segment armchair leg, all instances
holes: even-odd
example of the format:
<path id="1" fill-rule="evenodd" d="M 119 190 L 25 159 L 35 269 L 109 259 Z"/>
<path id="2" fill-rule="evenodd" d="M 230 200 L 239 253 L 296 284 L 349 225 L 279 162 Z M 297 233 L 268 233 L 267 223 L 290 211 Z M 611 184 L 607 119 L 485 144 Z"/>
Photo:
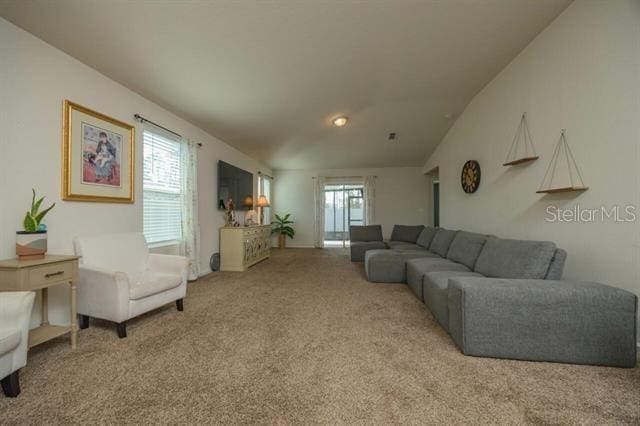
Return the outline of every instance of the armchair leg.
<path id="1" fill-rule="evenodd" d="M 78 314 L 78 320 L 79 328 L 82 329 L 86 329 L 89 327 L 89 323 L 90 317 L 87 315 Z"/>
<path id="2" fill-rule="evenodd" d="M 16 397 L 20 394 L 19 377 L 19 370 L 18 370 L 1 380 L 1 383 L 4 394 L 8 397 Z"/>
<path id="3" fill-rule="evenodd" d="M 117 325 L 117 329 L 118 337 L 121 338 L 125 338 L 127 337 L 126 324 L 126 320 L 125 322 L 119 323 Z"/>
<path id="4" fill-rule="evenodd" d="M 183 299 L 180 299 L 176 300 L 176 306 L 178 311 L 183 311 L 184 309 L 183 303 Z"/>

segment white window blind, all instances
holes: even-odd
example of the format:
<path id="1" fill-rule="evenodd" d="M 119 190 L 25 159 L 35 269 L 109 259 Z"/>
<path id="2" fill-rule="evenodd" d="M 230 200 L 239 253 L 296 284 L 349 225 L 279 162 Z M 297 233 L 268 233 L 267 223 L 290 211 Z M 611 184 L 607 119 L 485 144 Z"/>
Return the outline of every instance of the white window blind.
<path id="1" fill-rule="evenodd" d="M 143 226 L 145 237 L 148 243 L 155 245 L 170 244 L 182 240 L 181 173 L 181 142 L 161 134 L 145 130 L 143 134 Z"/>

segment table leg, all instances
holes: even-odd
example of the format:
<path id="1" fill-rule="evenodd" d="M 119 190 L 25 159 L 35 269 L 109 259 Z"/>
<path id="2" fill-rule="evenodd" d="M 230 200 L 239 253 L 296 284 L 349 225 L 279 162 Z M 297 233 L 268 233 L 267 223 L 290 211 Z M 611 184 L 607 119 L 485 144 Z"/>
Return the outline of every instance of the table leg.
<path id="1" fill-rule="evenodd" d="M 71 292 L 71 342 L 72 350 L 75 350 L 77 345 L 77 334 L 78 330 L 77 317 L 77 313 L 76 290 L 76 285 L 74 281 L 70 282 Z"/>
<path id="2" fill-rule="evenodd" d="M 42 316 L 41 321 L 41 325 L 44 326 L 49 325 L 48 316 L 48 288 L 43 288 L 41 291 L 41 312 Z"/>

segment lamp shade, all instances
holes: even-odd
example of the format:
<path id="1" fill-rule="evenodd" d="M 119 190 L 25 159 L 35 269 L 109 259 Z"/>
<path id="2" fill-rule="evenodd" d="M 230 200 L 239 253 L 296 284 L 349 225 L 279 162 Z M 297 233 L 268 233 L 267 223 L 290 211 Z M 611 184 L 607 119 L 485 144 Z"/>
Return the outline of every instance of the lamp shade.
<path id="1" fill-rule="evenodd" d="M 270 206 L 269 202 L 265 196 L 260 194 L 257 205 L 259 207 L 268 207 Z"/>
<path id="2" fill-rule="evenodd" d="M 243 202 L 243 205 L 246 207 L 252 207 L 253 205 L 253 200 L 252 196 L 246 196 Z"/>

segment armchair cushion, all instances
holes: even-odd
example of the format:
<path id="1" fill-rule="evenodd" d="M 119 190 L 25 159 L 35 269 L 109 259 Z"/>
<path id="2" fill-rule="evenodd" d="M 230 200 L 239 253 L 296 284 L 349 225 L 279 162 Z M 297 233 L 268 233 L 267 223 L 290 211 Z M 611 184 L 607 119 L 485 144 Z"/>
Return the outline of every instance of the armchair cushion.
<path id="1" fill-rule="evenodd" d="M 130 282 L 129 291 L 129 298 L 132 300 L 136 300 L 148 297 L 171 289 L 179 286 L 183 281 L 183 277 L 179 275 L 175 275 L 163 273 L 158 273 L 147 271 Z"/>
<path id="2" fill-rule="evenodd" d="M 15 330 L 13 331 L 0 331 L 0 355 L 5 354 L 17 348 L 20 343 L 21 339 L 21 335 L 19 330 Z"/>

